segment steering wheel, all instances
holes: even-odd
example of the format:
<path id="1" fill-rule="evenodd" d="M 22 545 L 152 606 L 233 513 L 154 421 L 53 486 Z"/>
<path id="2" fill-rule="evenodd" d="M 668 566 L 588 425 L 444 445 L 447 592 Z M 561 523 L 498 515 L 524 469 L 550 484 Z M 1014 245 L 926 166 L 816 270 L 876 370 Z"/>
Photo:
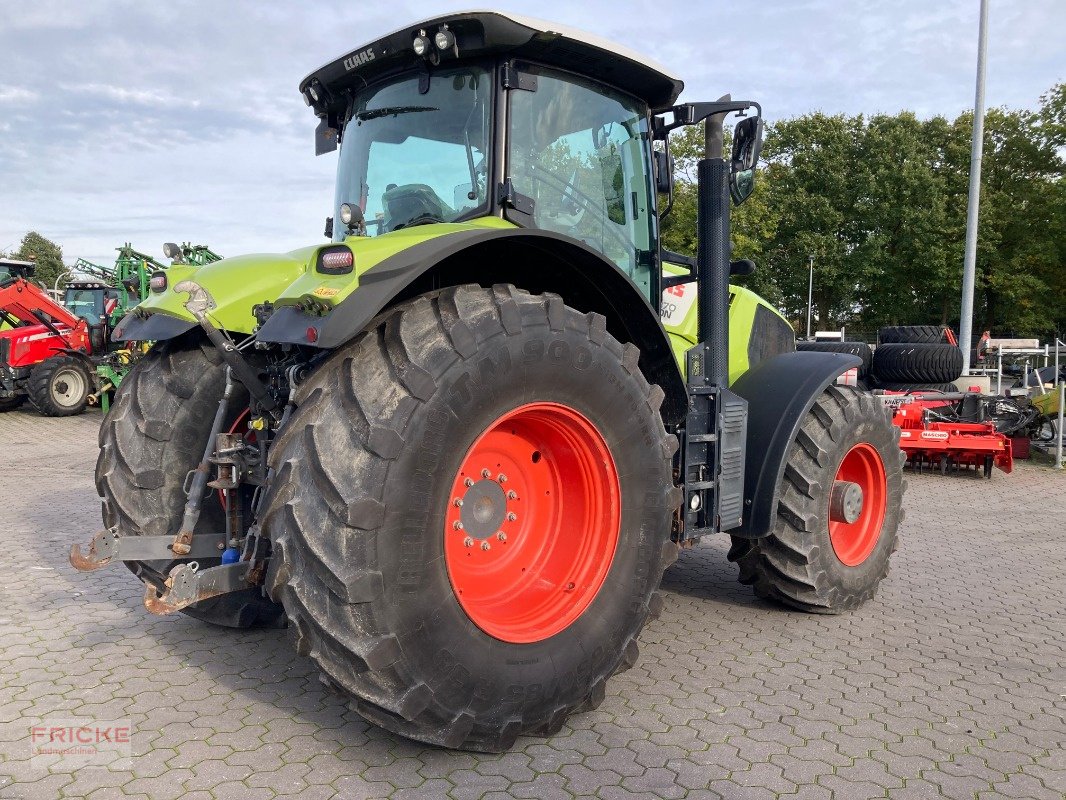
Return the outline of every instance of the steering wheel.
<path id="1" fill-rule="evenodd" d="M 599 211 L 599 206 L 598 202 L 568 182 L 562 179 L 550 171 L 542 169 L 535 169 L 526 173 L 532 177 L 545 183 L 563 194 L 565 199 L 580 200 L 585 209 L 581 213 L 570 226 L 571 232 L 582 219 L 586 210 Z M 614 227 L 608 227 L 608 219 L 601 219 L 601 230 L 605 231 L 628 251 L 634 249 L 634 244 L 627 237 Z"/>

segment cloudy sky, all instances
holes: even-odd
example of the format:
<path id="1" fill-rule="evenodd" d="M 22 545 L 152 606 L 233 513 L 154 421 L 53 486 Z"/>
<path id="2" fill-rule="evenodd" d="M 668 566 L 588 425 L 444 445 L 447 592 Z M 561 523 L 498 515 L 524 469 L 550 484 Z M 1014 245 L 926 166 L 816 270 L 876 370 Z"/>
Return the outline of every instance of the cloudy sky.
<path id="1" fill-rule="evenodd" d="M 123 241 L 160 258 L 164 240 L 204 242 L 223 254 L 286 250 L 321 240 L 322 221 L 330 211 L 335 154 L 314 158 L 312 137 L 315 121 L 296 90 L 299 79 L 321 64 L 403 25 L 468 3 L 395 0 L 377 3 L 153 0 L 0 0 L 0 250 L 11 250 L 31 228 L 60 243 L 69 264 L 79 255 L 109 265 Z M 787 0 L 747 3 L 718 0 L 584 0 L 580 3 L 545 0 L 535 4 L 498 0 L 495 7 L 538 16 L 595 32 L 650 55 L 686 78 L 685 100 L 708 100 L 727 92 L 760 100 L 770 121 L 815 110 L 847 113 L 912 110 L 923 116 L 956 114 L 973 104 L 979 0 Z M 1066 78 L 1066 3 L 1061 0 L 991 0 L 987 102 L 991 105 L 1036 107 L 1040 93 Z"/>

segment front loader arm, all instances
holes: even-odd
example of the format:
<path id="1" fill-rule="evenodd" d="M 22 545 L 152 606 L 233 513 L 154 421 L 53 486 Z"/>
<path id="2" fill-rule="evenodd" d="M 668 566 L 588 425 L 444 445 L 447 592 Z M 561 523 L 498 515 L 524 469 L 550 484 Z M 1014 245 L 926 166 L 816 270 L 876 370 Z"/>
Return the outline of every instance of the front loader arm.
<path id="1" fill-rule="evenodd" d="M 49 324 L 38 315 L 44 314 L 53 324 L 57 323 L 73 329 L 82 321 L 65 307 L 53 300 L 40 288 L 22 278 L 17 278 L 12 281 L 6 281 L 0 285 L 0 309 L 20 321 L 31 324 Z"/>

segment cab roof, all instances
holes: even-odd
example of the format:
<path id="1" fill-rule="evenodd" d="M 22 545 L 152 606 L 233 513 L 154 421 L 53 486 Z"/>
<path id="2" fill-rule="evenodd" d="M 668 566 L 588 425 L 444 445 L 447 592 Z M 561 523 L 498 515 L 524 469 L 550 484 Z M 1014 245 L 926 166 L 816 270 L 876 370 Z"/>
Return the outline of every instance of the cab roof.
<path id="1" fill-rule="evenodd" d="M 406 26 L 356 49 L 312 72 L 300 84 L 300 91 L 319 117 L 340 106 L 347 90 L 358 88 L 373 80 L 416 67 L 426 61 L 413 51 L 413 42 L 420 33 L 431 38 L 445 26 L 455 35 L 460 61 L 488 56 L 527 59 L 574 72 L 622 89 L 642 99 L 655 111 L 671 107 L 683 88 L 683 81 L 656 62 L 632 50 L 597 36 L 551 22 L 498 11 L 467 11 L 445 14 Z M 456 60 L 452 53 L 441 55 L 442 65 Z"/>

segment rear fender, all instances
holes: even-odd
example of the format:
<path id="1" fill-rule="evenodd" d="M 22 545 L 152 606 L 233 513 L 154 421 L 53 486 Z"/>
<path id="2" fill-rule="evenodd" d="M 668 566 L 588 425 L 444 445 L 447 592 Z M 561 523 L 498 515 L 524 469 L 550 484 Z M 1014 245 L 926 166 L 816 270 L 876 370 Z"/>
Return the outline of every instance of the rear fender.
<path id="1" fill-rule="evenodd" d="M 744 501 L 744 520 L 741 526 L 730 531 L 730 535 L 748 538 L 760 538 L 770 533 L 777 510 L 788 452 L 805 418 L 822 392 L 847 370 L 861 364 L 861 359 L 853 355 L 825 352 L 790 352 L 774 356 L 757 364 L 734 383 L 731 390 L 748 401 L 747 456 L 745 466 Z"/>

